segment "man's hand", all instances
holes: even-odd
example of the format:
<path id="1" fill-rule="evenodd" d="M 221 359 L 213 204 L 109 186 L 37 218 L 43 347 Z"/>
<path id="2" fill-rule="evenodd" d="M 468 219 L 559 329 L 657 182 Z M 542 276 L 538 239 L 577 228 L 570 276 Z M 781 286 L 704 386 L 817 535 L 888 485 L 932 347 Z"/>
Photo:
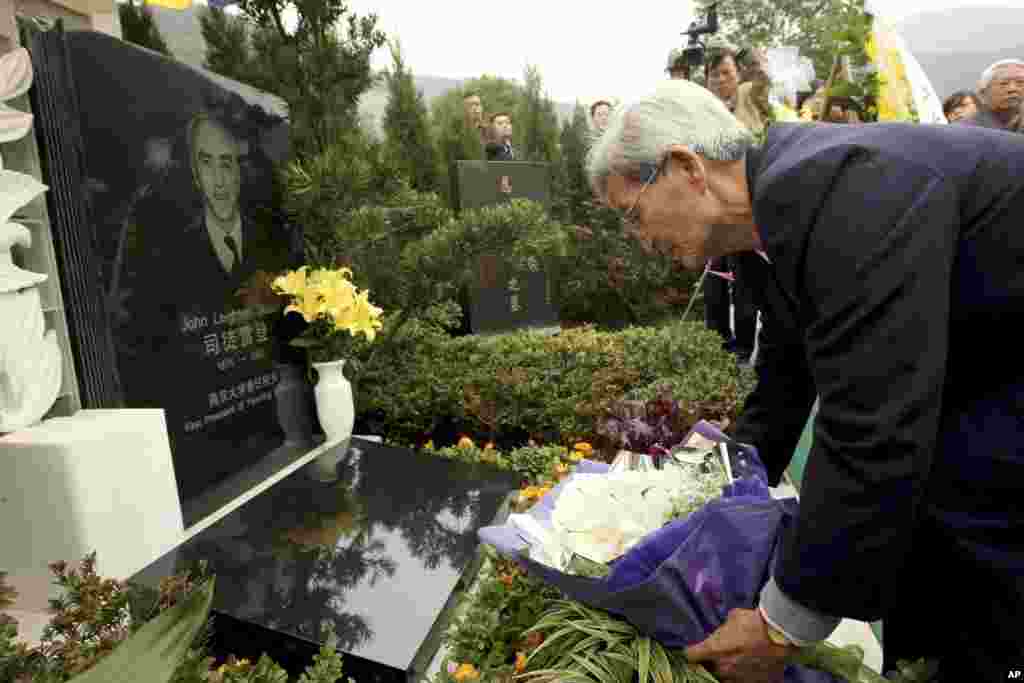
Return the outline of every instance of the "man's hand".
<path id="1" fill-rule="evenodd" d="M 778 645 L 769 638 L 767 625 L 758 610 L 735 609 L 730 611 L 726 622 L 705 640 L 686 649 L 685 653 L 688 661 L 709 663 L 712 671 L 724 683 L 782 683 L 787 657 L 794 653 L 795 647 Z"/>

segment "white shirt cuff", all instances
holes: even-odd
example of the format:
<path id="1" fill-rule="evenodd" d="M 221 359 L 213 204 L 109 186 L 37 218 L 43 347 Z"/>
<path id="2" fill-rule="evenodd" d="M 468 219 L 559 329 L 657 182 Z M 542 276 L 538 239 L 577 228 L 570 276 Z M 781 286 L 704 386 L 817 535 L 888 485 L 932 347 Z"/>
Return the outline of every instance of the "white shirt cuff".
<path id="1" fill-rule="evenodd" d="M 802 647 L 828 639 L 842 619 L 821 614 L 794 601 L 783 593 L 772 578 L 761 591 L 759 610 L 767 623 L 780 632 L 793 644 Z"/>

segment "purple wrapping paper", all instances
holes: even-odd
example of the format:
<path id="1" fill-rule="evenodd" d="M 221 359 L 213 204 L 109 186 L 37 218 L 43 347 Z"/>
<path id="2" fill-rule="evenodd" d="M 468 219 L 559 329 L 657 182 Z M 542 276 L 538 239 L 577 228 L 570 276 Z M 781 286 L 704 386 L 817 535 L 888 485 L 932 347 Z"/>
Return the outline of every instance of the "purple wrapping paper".
<path id="1" fill-rule="evenodd" d="M 767 583 L 782 533 L 792 526 L 798 511 L 796 499 L 772 500 L 766 475 L 755 449 L 744 447 L 741 453 L 730 458 L 736 480 L 724 489 L 722 498 L 714 500 L 684 520 L 676 521 L 650 534 L 619 559 L 610 564 L 610 575 L 602 579 L 567 575 L 519 555 L 528 546 L 511 525 L 485 527 L 479 531 L 480 540 L 519 562 L 530 572 L 565 593 L 569 598 L 622 617 L 669 648 L 683 647 L 701 641 L 723 624 L 731 608 L 755 608 L 761 588 Z M 554 504 L 564 487 L 563 481 L 527 512 L 548 528 Z M 830 683 L 836 680 L 828 674 L 790 665 L 786 672 L 786 683 Z M 727 437 L 707 423 L 700 423 L 693 429 L 717 442 Z M 585 460 L 578 465 L 576 472 L 606 472 L 609 466 Z"/>

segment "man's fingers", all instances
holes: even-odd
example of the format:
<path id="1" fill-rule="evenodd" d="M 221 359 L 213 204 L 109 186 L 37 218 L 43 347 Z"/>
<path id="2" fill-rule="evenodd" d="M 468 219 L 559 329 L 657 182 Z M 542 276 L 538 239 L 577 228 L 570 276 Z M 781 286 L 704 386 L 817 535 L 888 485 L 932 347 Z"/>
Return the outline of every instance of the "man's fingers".
<path id="1" fill-rule="evenodd" d="M 686 648 L 684 652 L 687 660 L 691 662 L 699 662 L 711 660 L 717 654 L 710 638 Z"/>

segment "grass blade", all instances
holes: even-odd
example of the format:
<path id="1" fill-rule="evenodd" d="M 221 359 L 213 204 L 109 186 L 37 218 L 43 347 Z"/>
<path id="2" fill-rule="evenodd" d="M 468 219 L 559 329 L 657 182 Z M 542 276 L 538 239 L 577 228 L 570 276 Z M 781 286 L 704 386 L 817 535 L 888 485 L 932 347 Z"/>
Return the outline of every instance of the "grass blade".
<path id="1" fill-rule="evenodd" d="M 638 665 L 638 671 L 639 683 L 648 683 L 648 677 L 650 673 L 651 647 L 650 639 L 645 636 L 641 636 L 636 642 Z"/>

